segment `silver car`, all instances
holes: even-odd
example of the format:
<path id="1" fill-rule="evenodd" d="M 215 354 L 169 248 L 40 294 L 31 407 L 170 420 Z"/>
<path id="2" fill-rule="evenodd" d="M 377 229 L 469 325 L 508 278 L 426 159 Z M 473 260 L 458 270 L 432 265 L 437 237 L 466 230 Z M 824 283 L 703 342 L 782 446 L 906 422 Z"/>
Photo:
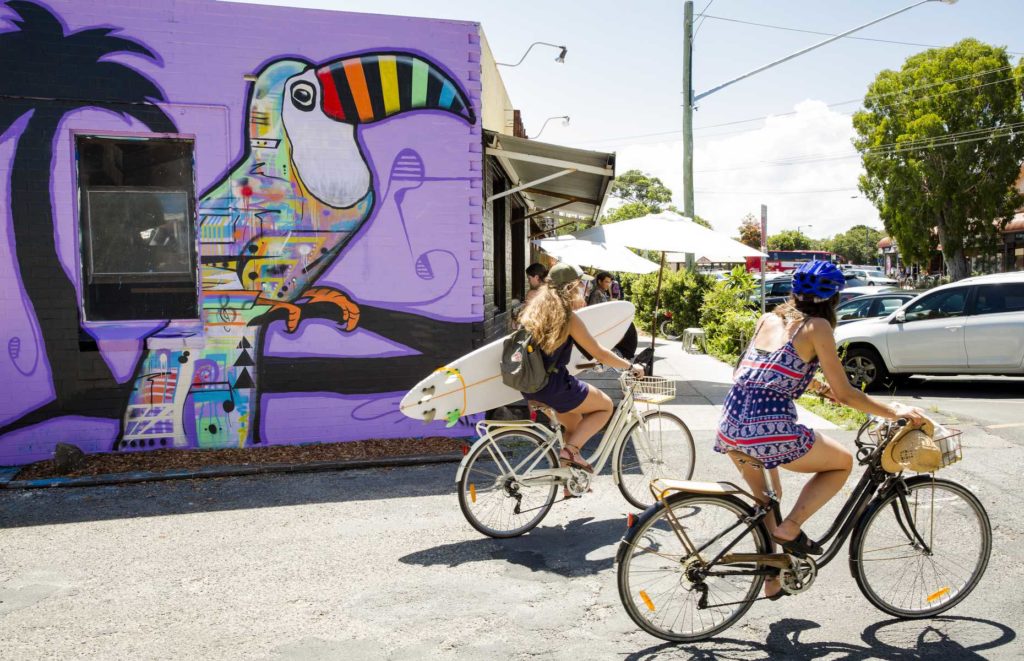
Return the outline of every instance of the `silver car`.
<path id="1" fill-rule="evenodd" d="M 897 281 L 893 278 L 889 277 L 879 268 L 851 268 L 843 271 L 844 276 L 848 279 L 853 278 L 861 285 L 875 286 L 878 285 L 886 285 L 893 286 L 897 285 Z"/>
<path id="2" fill-rule="evenodd" d="M 843 353 L 843 362 L 848 378 L 857 387 L 878 388 L 895 379 L 915 374 L 1024 374 L 1024 271 L 968 278 L 927 291 L 885 317 L 846 324 L 836 329 L 835 338 Z"/>

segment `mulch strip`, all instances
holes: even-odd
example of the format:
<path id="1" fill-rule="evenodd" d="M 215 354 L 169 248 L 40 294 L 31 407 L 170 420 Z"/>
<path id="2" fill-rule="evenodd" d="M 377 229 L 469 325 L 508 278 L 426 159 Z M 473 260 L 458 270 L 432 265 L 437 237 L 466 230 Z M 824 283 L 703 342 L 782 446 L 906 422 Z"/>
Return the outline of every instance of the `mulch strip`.
<path id="1" fill-rule="evenodd" d="M 378 439 L 351 442 L 253 447 L 241 449 L 193 450 L 159 450 L 132 452 L 104 453 L 86 455 L 83 466 L 66 474 L 57 473 L 52 459 L 25 465 L 13 479 L 20 481 L 62 477 L 76 477 L 148 471 L 192 470 L 213 466 L 255 466 L 267 464 L 286 464 L 301 465 L 315 462 L 361 460 L 430 455 L 460 454 L 464 440 L 441 437 Z"/>

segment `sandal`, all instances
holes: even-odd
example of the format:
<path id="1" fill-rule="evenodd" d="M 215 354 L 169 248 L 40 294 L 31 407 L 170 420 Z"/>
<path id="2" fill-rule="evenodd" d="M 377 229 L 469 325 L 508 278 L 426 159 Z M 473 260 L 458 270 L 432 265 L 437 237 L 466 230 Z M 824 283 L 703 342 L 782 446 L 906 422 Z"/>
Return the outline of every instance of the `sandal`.
<path id="1" fill-rule="evenodd" d="M 567 444 L 561 450 L 559 454 L 559 459 L 563 466 L 568 465 L 575 466 L 589 473 L 594 474 L 593 467 L 583 459 L 579 449 L 573 446 Z"/>
<path id="2" fill-rule="evenodd" d="M 789 540 L 784 540 L 772 535 L 772 539 L 781 546 L 784 551 L 797 557 L 805 557 L 808 555 L 820 555 L 825 551 L 819 543 L 812 540 L 801 530 L 799 534 L 796 538 Z"/>

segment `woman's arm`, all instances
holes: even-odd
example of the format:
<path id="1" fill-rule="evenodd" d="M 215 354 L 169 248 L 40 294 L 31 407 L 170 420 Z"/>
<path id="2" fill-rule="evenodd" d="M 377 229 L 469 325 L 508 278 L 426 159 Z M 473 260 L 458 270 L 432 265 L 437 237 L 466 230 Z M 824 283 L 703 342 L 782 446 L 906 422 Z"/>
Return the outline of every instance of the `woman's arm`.
<path id="1" fill-rule="evenodd" d="M 892 419 L 909 418 L 914 425 L 924 422 L 924 413 L 921 409 L 898 403 L 887 404 L 864 393 L 850 384 L 839 358 L 834 338 L 833 328 L 824 319 L 813 318 L 804 326 L 810 336 L 817 356 L 833 397 L 838 402 L 866 413 Z"/>
<path id="2" fill-rule="evenodd" d="M 639 375 L 643 375 L 643 366 L 635 365 L 613 353 L 598 342 L 589 332 L 584 324 L 576 315 L 572 314 L 569 327 L 570 336 L 589 354 L 603 364 L 621 369 L 630 369 Z"/>

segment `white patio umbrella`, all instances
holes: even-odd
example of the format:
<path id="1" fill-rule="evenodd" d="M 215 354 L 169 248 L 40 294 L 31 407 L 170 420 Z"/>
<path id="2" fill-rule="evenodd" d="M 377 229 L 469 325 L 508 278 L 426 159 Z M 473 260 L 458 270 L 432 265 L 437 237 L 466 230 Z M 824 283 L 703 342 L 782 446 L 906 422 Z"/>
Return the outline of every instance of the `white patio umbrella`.
<path id="1" fill-rule="evenodd" d="M 698 254 L 727 255 L 740 258 L 748 256 L 765 256 L 762 252 L 696 223 L 680 214 L 666 211 L 605 225 L 600 225 L 572 234 L 575 238 L 595 242 L 661 252 L 661 265 L 665 266 L 665 252 L 677 252 Z M 651 347 L 653 352 L 656 333 L 657 311 L 662 275 L 660 269 L 655 297 Z"/>
<path id="2" fill-rule="evenodd" d="M 562 261 L 609 271 L 636 273 L 651 273 L 659 269 L 659 265 L 636 254 L 621 244 L 608 244 L 582 240 L 567 235 L 535 240 L 534 244 L 545 252 Z"/>

